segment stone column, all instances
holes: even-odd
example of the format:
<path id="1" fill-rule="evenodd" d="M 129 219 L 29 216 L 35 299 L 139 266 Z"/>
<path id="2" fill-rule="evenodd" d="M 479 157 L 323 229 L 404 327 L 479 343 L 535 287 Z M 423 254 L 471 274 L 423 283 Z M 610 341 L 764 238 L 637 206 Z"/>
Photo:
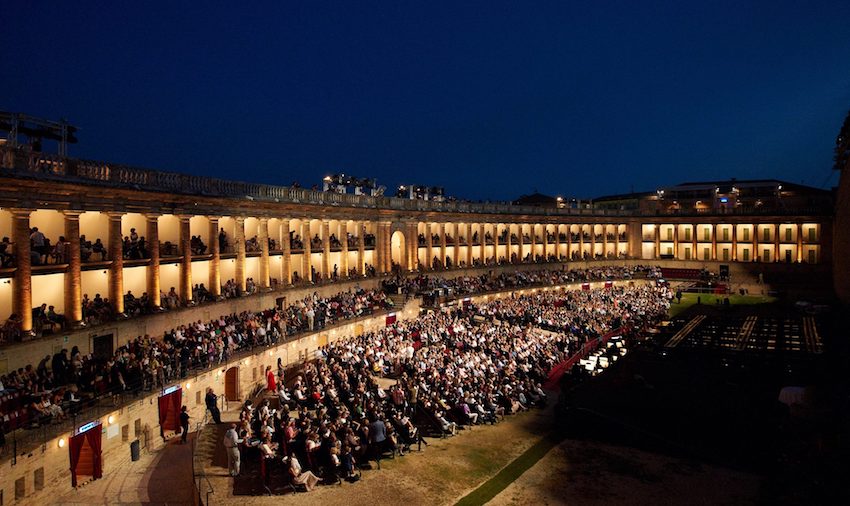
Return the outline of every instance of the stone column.
<path id="1" fill-rule="evenodd" d="M 584 254 L 585 252 L 584 247 L 585 243 L 584 239 L 585 235 L 584 224 L 579 225 L 579 256 L 581 260 L 584 260 Z"/>
<path id="2" fill-rule="evenodd" d="M 260 242 L 261 253 L 259 269 L 260 278 L 259 283 L 259 288 L 263 290 L 269 290 L 271 286 L 270 281 L 269 250 L 268 218 L 263 217 L 259 219 L 258 241 Z"/>
<path id="3" fill-rule="evenodd" d="M 330 243 L 329 239 L 330 233 L 330 225 L 329 220 L 322 220 L 322 260 L 321 267 L 323 280 L 328 280 L 331 274 L 330 259 Z"/>
<path id="4" fill-rule="evenodd" d="M 123 282 L 123 238 L 121 228 L 121 220 L 123 213 L 118 212 L 114 213 L 107 213 L 109 221 L 109 241 L 108 254 L 111 261 L 109 272 L 109 296 L 116 314 L 121 315 L 125 312 L 123 296 L 124 295 Z"/>
<path id="5" fill-rule="evenodd" d="M 427 270 L 433 270 L 433 241 L 431 227 L 431 223 L 426 221 L 425 226 L 425 230 L 424 234 L 426 238 L 426 257 Z"/>
<path id="6" fill-rule="evenodd" d="M 77 211 L 64 211 L 65 236 L 68 243 L 67 257 L 68 269 L 65 279 L 65 314 L 71 328 L 80 328 L 86 324 L 83 320 L 82 307 L 81 266 L 80 231 L 79 219 L 81 212 Z"/>
<path id="7" fill-rule="evenodd" d="M 281 281 L 283 285 L 288 286 L 292 285 L 291 251 L 290 232 L 290 222 L 289 218 L 283 218 L 280 225 L 281 231 L 282 248 L 281 277 Z"/>
<path id="8" fill-rule="evenodd" d="M 438 226 L 438 231 L 440 242 L 440 259 L 441 267 L 445 269 L 446 263 L 446 249 L 447 247 L 445 231 L 445 222 L 441 222 Z"/>
<path id="9" fill-rule="evenodd" d="M 567 249 L 567 255 L 568 261 L 572 261 L 572 255 L 571 257 L 572 251 L 572 240 L 571 225 L 567 225 L 566 227 Z"/>
<path id="10" fill-rule="evenodd" d="M 796 236 L 797 242 L 797 263 L 803 263 L 803 224 L 798 222 L 797 227 L 797 238 Z"/>
<path id="11" fill-rule="evenodd" d="M 150 259 L 147 281 L 147 288 L 152 307 L 156 309 L 161 307 L 160 261 L 160 246 L 158 232 L 158 221 L 159 215 L 155 214 L 146 214 L 147 234 L 146 243 Z M 217 236 L 216 238 L 216 248 L 217 246 Z"/>
<path id="12" fill-rule="evenodd" d="M 180 294 L 184 304 L 189 305 L 193 304 L 192 281 L 192 262 L 190 216 L 186 215 L 179 215 L 179 222 L 180 246 L 182 257 L 181 257 L 180 280 Z"/>
<path id="13" fill-rule="evenodd" d="M 357 271 L 360 276 L 365 276 L 365 246 L 366 224 L 362 221 L 357 221 L 358 244 L 358 248 Z"/>
<path id="14" fill-rule="evenodd" d="M 312 283 L 313 281 L 312 277 L 311 250 L 311 239 L 309 218 L 302 218 L 301 234 L 303 246 L 302 255 L 302 278 Z"/>
<path id="15" fill-rule="evenodd" d="M 245 224 L 245 217 L 238 216 L 234 218 L 235 224 L 235 228 L 234 239 L 236 251 L 235 280 L 237 288 L 237 292 L 240 296 L 245 295 L 246 285 L 245 273 L 246 259 Z"/>
<path id="16" fill-rule="evenodd" d="M 11 209 L 13 225 L 12 234 L 16 264 L 14 276 L 13 297 L 13 312 L 20 316 L 22 340 L 34 337 L 32 314 L 31 255 L 30 234 L 30 226 L 29 219 L 31 210 Z"/>
<path id="17" fill-rule="evenodd" d="M 348 220 L 340 220 L 339 235 L 341 246 L 341 260 L 339 269 L 341 277 L 347 279 L 349 276 L 349 258 L 348 235 Z"/>
<path id="18" fill-rule="evenodd" d="M 208 291 L 216 298 L 221 298 L 221 256 L 220 245 L 218 240 L 219 228 L 219 217 L 209 217 L 209 236 L 210 252 L 212 256 L 210 263 L 209 272 Z"/>

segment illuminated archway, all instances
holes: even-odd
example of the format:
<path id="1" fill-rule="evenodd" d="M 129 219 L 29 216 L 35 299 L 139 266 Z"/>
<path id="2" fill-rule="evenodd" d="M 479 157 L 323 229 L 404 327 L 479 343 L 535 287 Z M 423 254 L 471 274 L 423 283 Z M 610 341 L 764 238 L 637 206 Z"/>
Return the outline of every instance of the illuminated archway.
<path id="1" fill-rule="evenodd" d="M 407 266 L 406 241 L 403 232 L 399 231 L 395 231 L 391 237 L 391 258 L 393 263 L 399 265 L 402 269 L 407 270 Z"/>

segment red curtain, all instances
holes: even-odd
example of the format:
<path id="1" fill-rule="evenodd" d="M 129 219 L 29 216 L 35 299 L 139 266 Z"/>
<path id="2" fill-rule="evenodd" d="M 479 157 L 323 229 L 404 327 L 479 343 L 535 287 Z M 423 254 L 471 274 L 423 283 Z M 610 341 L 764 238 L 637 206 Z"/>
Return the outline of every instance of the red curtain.
<path id="1" fill-rule="evenodd" d="M 70 438 L 69 445 L 70 468 L 73 488 L 77 486 L 77 469 L 84 441 L 88 441 L 92 451 L 93 467 L 92 478 L 97 479 L 102 477 L 102 462 L 101 458 L 102 446 L 102 425 L 98 424 L 85 432 L 77 435 Z"/>
<path id="2" fill-rule="evenodd" d="M 101 425 L 98 425 L 95 429 L 91 429 L 85 433 L 85 437 L 92 449 L 93 457 L 93 473 L 92 475 L 93 479 L 98 479 L 102 477 L 102 461 L 101 457 L 102 445 L 102 434 Z"/>
<path id="3" fill-rule="evenodd" d="M 76 470 L 85 437 L 85 434 L 81 434 L 70 438 L 69 445 L 70 467 L 73 488 L 77 486 L 77 475 Z"/>
<path id="4" fill-rule="evenodd" d="M 387 316 L 386 319 L 386 326 L 389 326 L 395 323 L 396 321 L 396 315 L 394 314 L 390 316 Z"/>
<path id="5" fill-rule="evenodd" d="M 173 402 L 173 409 L 175 414 L 174 419 L 174 424 L 175 426 L 171 429 L 175 430 L 180 427 L 179 414 L 181 412 L 182 402 L 182 389 L 178 389 L 177 391 L 171 394 Z"/>
<path id="6" fill-rule="evenodd" d="M 168 395 L 159 397 L 158 402 L 159 412 L 159 416 L 160 432 L 162 437 L 164 437 L 164 425 L 167 418 L 168 412 L 169 400 L 170 394 Z"/>
<path id="7" fill-rule="evenodd" d="M 182 405 L 182 389 L 175 390 L 177 391 L 158 398 L 160 432 L 162 437 L 164 437 L 164 430 L 176 430 L 179 425 L 176 421 Z M 168 423 L 168 415 L 172 409 L 175 414 L 172 420 L 176 423 Z"/>

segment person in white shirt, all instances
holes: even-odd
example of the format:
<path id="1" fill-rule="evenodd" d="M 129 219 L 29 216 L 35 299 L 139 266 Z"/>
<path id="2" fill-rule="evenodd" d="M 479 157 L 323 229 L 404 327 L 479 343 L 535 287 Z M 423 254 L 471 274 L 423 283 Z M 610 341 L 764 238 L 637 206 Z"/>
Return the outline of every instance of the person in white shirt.
<path id="1" fill-rule="evenodd" d="M 230 475 L 234 477 L 239 475 L 240 469 L 240 454 L 239 445 L 244 441 L 240 439 L 236 430 L 237 426 L 235 423 L 232 423 L 229 430 L 226 431 L 223 442 L 224 446 L 225 446 L 228 460 L 228 467 Z"/>

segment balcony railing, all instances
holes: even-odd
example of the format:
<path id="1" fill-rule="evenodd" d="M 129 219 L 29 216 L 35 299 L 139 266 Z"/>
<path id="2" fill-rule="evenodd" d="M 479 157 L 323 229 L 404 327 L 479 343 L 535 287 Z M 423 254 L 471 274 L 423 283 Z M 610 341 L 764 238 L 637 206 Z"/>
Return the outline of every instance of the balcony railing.
<path id="1" fill-rule="evenodd" d="M 651 212 L 627 210 L 556 208 L 511 205 L 507 203 L 477 203 L 461 201 L 442 202 L 315 191 L 305 189 L 235 181 L 133 167 L 100 161 L 78 159 L 52 154 L 0 146 L 0 167 L 18 176 L 73 181 L 184 194 L 238 198 L 329 206 L 391 209 L 406 211 L 430 211 L 487 214 L 522 214 L 552 216 L 625 216 L 735 214 L 807 214 L 820 215 L 831 214 L 831 209 L 782 210 L 736 209 L 721 213 L 714 210 L 679 210 Z"/>

